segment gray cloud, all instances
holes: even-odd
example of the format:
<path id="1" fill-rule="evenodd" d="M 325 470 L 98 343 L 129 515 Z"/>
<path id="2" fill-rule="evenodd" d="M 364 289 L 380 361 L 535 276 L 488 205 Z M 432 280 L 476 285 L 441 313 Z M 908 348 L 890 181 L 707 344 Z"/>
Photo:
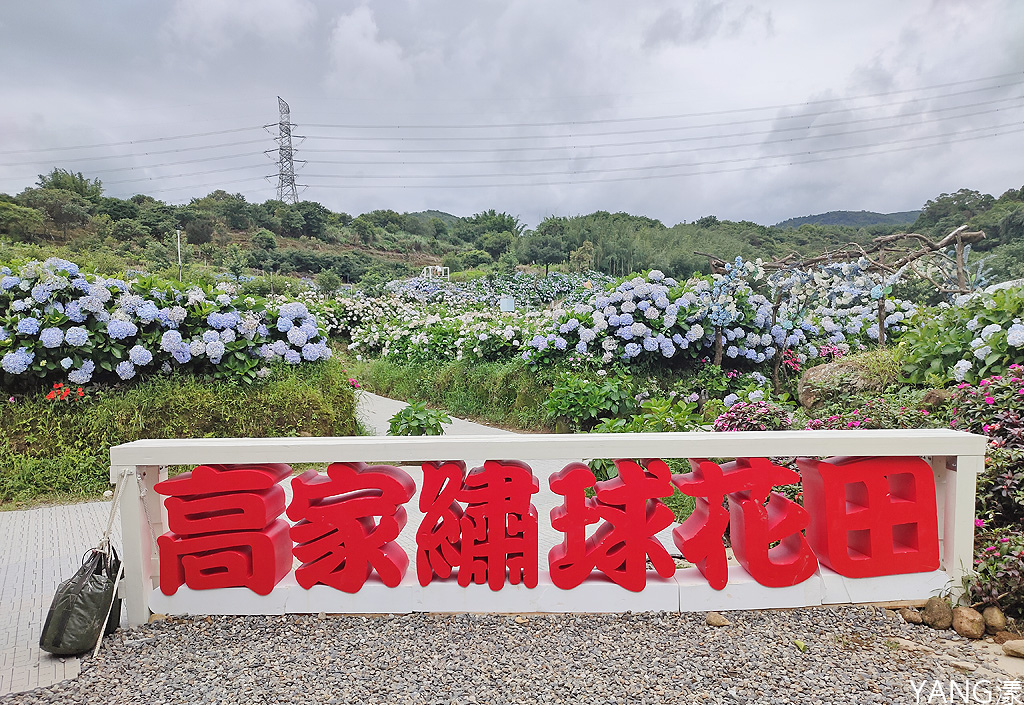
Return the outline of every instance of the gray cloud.
<path id="1" fill-rule="evenodd" d="M 467 4 L 437 0 L 397 0 L 389 3 L 313 0 L 179 0 L 162 4 L 117 1 L 88 6 L 66 0 L 54 3 L 9 3 L 0 19 L 0 63 L 5 69 L 0 121 L 0 191 L 18 192 L 55 165 L 101 178 L 111 196 L 145 192 L 179 203 L 221 186 L 257 202 L 274 196 L 274 163 L 262 152 L 272 148 L 277 94 L 291 103 L 305 197 L 354 214 L 378 207 L 412 211 L 431 207 L 463 215 L 491 207 L 515 213 L 531 224 L 552 213 L 628 210 L 673 223 L 706 215 L 766 222 L 832 209 L 906 210 L 941 192 L 969 187 L 996 193 L 1024 183 L 1015 154 L 1024 152 L 1024 134 L 997 126 L 1021 121 L 1024 97 L 1024 4 L 1010 0 L 823 3 L 787 0 L 764 7 L 739 0 L 705 0 L 699 3 L 513 0 Z"/>

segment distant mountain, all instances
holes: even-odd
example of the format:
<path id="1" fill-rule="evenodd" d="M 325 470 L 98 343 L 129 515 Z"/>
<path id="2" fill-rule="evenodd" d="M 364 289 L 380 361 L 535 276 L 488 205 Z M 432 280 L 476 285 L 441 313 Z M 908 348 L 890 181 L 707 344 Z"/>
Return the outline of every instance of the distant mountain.
<path id="1" fill-rule="evenodd" d="M 890 225 L 911 224 L 916 221 L 921 212 L 920 210 L 884 214 L 866 211 L 832 211 L 820 214 L 793 218 L 777 223 L 775 227 L 786 228 L 797 228 L 805 224 L 863 227 L 875 225 Z"/>

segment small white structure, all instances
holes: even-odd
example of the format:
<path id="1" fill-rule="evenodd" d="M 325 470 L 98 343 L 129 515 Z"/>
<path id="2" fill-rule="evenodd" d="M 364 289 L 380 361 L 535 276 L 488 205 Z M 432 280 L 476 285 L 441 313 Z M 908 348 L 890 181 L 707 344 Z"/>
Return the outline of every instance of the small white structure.
<path id="1" fill-rule="evenodd" d="M 958 595 L 962 576 L 971 570 L 973 555 L 975 482 L 984 465 L 986 437 L 943 429 L 900 430 L 534 435 L 411 437 L 377 437 L 142 440 L 111 448 L 111 482 L 125 481 L 120 509 L 125 573 L 121 591 L 130 624 L 146 623 L 152 611 L 174 614 L 393 613 L 420 611 L 462 612 L 609 612 L 654 610 L 689 611 L 769 608 L 921 599 L 946 591 Z M 246 588 L 192 590 L 183 586 L 170 597 L 158 590 L 160 573 L 156 539 L 167 530 L 167 511 L 153 485 L 166 478 L 168 465 L 267 463 L 325 463 L 349 461 L 416 464 L 427 461 L 502 459 L 527 460 L 540 477 L 541 487 L 546 489 L 548 468 L 560 469 L 563 459 L 604 458 L 762 458 L 797 456 L 808 457 L 848 456 L 922 457 L 934 472 L 941 569 L 931 572 L 850 579 L 821 566 L 808 580 L 790 587 L 772 588 L 758 584 L 739 566 L 731 566 L 728 586 L 723 590 L 712 590 L 696 568 L 681 568 L 670 578 L 661 578 L 650 571 L 646 589 L 635 593 L 606 581 L 587 581 L 567 591 L 552 585 L 542 551 L 540 581 L 536 588 L 508 584 L 498 593 L 483 585 L 460 586 L 439 580 L 421 587 L 412 569 L 397 588 L 370 582 L 353 595 L 320 585 L 306 591 L 288 574 L 269 595 L 261 596 Z M 415 534 L 413 522 L 404 531 Z"/>
<path id="2" fill-rule="evenodd" d="M 442 278 L 446 280 L 450 280 L 450 272 L 449 267 L 445 267 L 436 265 L 430 265 L 422 268 L 420 277 L 425 278 Z"/>

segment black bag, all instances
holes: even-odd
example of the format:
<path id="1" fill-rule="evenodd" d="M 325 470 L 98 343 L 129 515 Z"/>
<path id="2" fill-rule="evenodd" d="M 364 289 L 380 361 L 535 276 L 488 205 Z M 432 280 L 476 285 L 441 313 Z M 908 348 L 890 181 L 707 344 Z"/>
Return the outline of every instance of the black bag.
<path id="1" fill-rule="evenodd" d="M 109 634 L 116 630 L 120 622 L 121 600 L 114 595 L 121 566 L 119 558 L 112 546 L 105 550 L 93 549 L 84 557 L 82 566 L 73 577 L 58 586 L 45 621 L 40 639 L 40 649 L 56 655 L 77 655 L 92 649 L 100 639 L 101 633 Z"/>

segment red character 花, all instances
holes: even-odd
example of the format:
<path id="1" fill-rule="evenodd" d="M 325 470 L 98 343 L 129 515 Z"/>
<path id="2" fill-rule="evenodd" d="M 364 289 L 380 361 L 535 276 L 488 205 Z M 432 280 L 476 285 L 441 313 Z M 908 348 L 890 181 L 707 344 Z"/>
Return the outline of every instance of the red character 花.
<path id="1" fill-rule="evenodd" d="M 781 587 L 798 584 L 811 576 L 817 568 L 817 561 L 802 531 L 809 521 L 808 513 L 798 504 L 771 490 L 774 486 L 798 482 L 800 476 L 794 471 L 774 465 L 764 458 L 740 458 L 723 466 L 704 459 L 691 459 L 692 473 L 673 476 L 673 483 L 684 493 L 696 498 L 695 510 L 673 533 L 674 541 L 687 559 L 695 564 L 714 589 L 723 589 L 728 581 L 727 555 L 722 540 L 726 528 L 731 525 L 731 538 L 735 557 L 741 566 L 760 584 L 771 587 Z M 721 506 L 727 496 L 729 509 Z"/>

